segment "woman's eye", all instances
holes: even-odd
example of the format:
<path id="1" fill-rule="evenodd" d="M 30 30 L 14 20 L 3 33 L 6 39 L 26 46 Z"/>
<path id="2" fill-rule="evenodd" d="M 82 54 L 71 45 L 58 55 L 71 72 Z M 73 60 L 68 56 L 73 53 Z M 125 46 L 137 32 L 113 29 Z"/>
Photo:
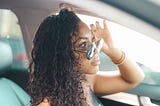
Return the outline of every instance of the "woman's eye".
<path id="1" fill-rule="evenodd" d="M 87 47 L 87 42 L 82 42 L 84 43 L 80 44 L 80 47 L 85 48 Z"/>

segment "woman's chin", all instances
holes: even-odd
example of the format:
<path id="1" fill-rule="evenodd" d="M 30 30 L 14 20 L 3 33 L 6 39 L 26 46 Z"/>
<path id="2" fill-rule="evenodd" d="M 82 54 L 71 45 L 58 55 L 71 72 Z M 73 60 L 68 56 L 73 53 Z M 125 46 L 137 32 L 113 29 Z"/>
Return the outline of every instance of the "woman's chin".
<path id="1" fill-rule="evenodd" d="M 90 73 L 87 74 L 96 74 L 99 70 L 99 66 L 96 66 L 89 71 Z"/>

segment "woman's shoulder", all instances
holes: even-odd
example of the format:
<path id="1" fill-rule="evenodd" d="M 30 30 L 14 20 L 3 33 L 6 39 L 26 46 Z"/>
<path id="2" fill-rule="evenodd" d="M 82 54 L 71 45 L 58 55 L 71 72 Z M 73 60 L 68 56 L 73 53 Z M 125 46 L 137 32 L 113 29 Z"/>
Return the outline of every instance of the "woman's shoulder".
<path id="1" fill-rule="evenodd" d="M 91 89 L 94 91 L 93 88 L 94 84 L 95 80 L 94 82 L 96 74 L 85 74 L 87 82 L 89 83 Z"/>
<path id="2" fill-rule="evenodd" d="M 46 98 L 44 98 L 42 102 L 36 106 L 51 106 L 48 99 Z"/>

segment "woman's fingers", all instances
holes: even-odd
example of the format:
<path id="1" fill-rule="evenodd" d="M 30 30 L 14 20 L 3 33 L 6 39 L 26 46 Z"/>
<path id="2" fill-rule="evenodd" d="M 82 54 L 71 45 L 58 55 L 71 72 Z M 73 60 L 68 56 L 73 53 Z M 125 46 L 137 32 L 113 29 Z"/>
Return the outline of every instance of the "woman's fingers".
<path id="1" fill-rule="evenodd" d="M 105 34 L 105 36 L 109 33 L 105 31 L 109 31 L 105 29 L 109 29 L 107 27 L 106 20 L 104 20 L 103 23 L 103 29 L 101 26 L 99 22 L 97 21 L 95 22 L 95 26 L 94 24 L 90 24 L 91 30 L 92 35 L 93 35 L 100 38 L 102 37 L 103 38 Z"/>
<path id="2" fill-rule="evenodd" d="M 91 29 L 91 33 L 93 36 L 97 36 L 97 30 L 94 24 L 90 24 Z"/>
<path id="3" fill-rule="evenodd" d="M 103 30 L 103 29 L 97 20 L 95 23 L 95 25 L 93 24 L 90 25 L 91 29 L 94 29 Z M 103 23 L 104 30 L 105 29 L 107 28 L 106 20 L 104 20 Z"/>
<path id="4" fill-rule="evenodd" d="M 98 30 L 102 28 L 101 27 L 98 21 L 96 21 L 96 27 Z"/>
<path id="5" fill-rule="evenodd" d="M 90 25 L 91 29 L 91 32 L 94 32 L 92 33 L 96 32 L 96 28 L 94 24 L 92 24 Z"/>
<path id="6" fill-rule="evenodd" d="M 105 21 L 104 19 L 103 23 L 104 29 L 107 29 L 106 19 Z"/>
<path id="7" fill-rule="evenodd" d="M 95 30 L 96 28 L 94 24 L 90 24 L 91 30 Z"/>

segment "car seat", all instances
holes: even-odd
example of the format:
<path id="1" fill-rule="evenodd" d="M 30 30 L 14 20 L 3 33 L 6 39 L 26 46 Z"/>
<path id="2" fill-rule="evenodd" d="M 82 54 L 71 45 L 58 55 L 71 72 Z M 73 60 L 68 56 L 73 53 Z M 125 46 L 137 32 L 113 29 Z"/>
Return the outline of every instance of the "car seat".
<path id="1" fill-rule="evenodd" d="M 3 42 L 0 42 L 0 106 L 30 106 L 30 98 L 26 91 L 25 91 L 26 89 L 28 77 L 28 73 L 27 70 L 14 70 L 10 68 L 11 63 L 12 65 L 13 55 L 11 49 L 9 45 Z"/>

